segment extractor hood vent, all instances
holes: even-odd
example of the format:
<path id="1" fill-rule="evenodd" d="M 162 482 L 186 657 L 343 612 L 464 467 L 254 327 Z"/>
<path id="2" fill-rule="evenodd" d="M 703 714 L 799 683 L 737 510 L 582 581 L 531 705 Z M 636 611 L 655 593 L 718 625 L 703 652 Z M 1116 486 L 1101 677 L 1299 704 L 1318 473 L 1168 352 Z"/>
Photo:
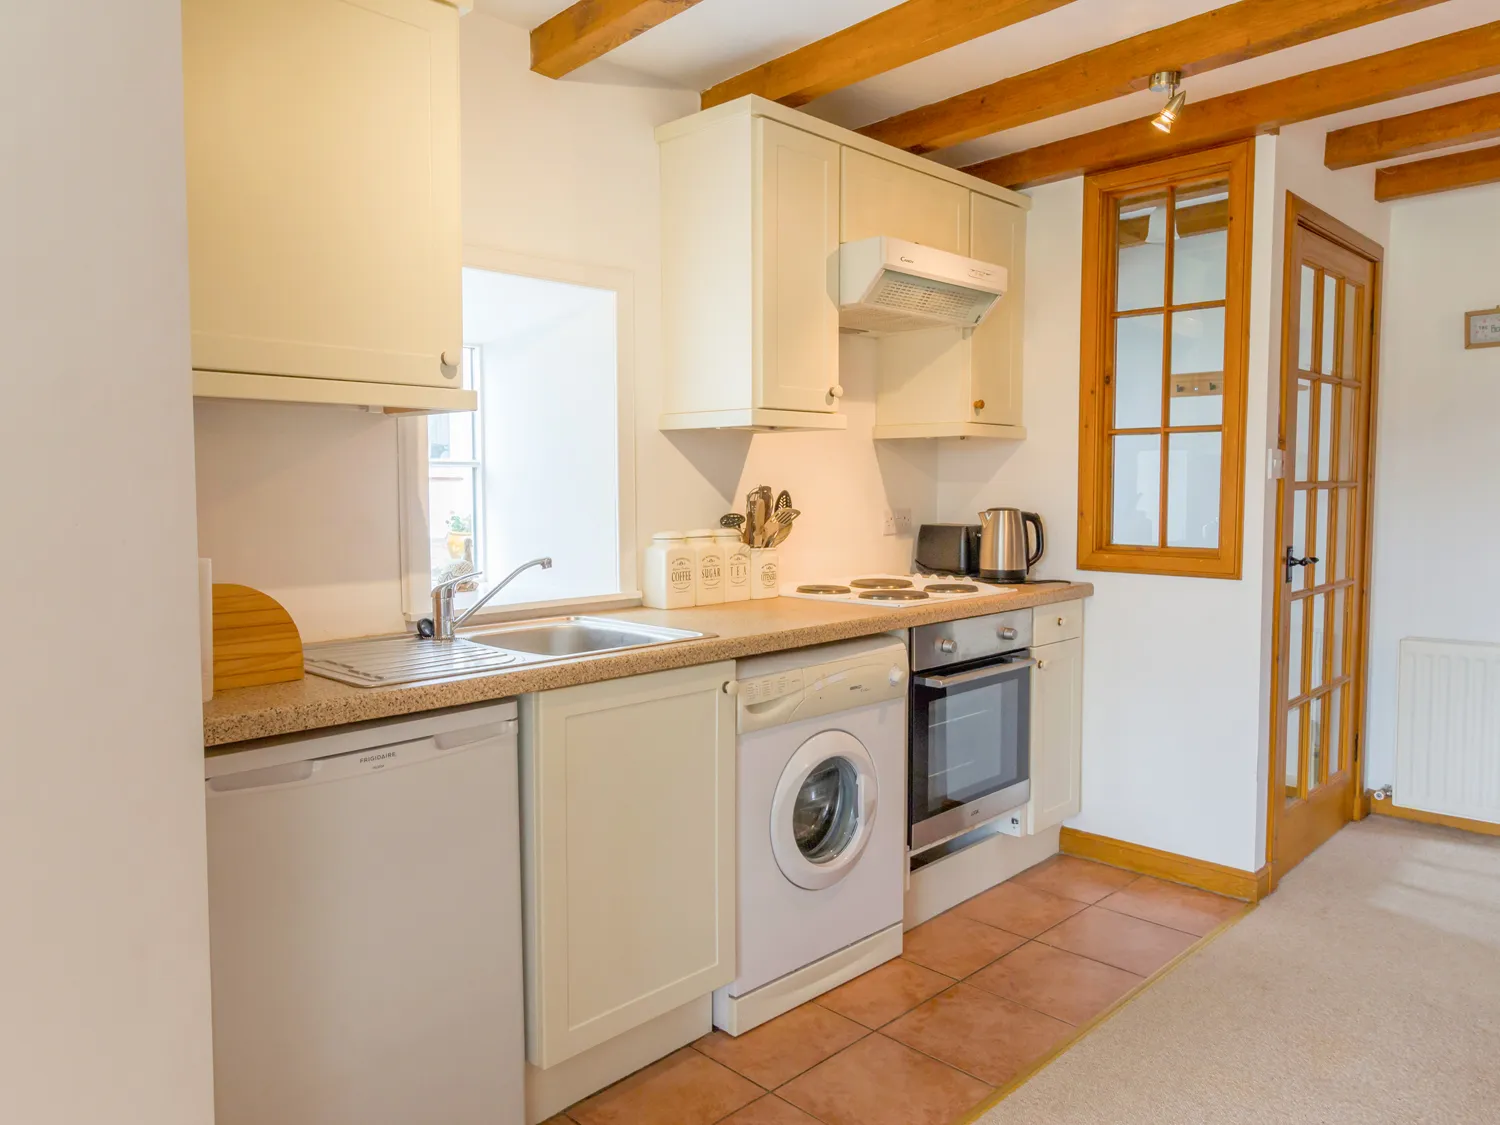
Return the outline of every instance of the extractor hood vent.
<path id="1" fill-rule="evenodd" d="M 844 244 L 840 249 L 840 327 L 875 334 L 943 327 L 975 328 L 1003 296 L 1009 279 L 1004 267 L 887 237 L 875 237 Z"/>

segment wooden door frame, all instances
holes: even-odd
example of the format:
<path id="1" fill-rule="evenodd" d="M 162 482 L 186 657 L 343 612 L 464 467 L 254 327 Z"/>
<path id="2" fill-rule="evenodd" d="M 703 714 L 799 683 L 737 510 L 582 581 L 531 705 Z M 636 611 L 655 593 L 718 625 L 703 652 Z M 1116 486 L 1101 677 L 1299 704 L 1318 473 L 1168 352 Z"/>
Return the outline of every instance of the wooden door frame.
<path id="1" fill-rule="evenodd" d="M 1282 312 L 1278 402 L 1278 449 L 1286 450 L 1287 374 L 1296 363 L 1291 354 L 1296 342 L 1289 339 L 1286 329 L 1291 317 L 1291 301 L 1297 266 L 1292 249 L 1299 226 L 1369 261 L 1372 268 L 1370 358 L 1366 392 L 1368 396 L 1368 434 L 1361 465 L 1363 484 L 1361 559 L 1358 565 L 1359 615 L 1353 634 L 1360 648 L 1350 684 L 1351 695 L 1348 731 L 1353 788 L 1353 821 L 1369 816 L 1370 804 L 1364 785 L 1366 700 L 1368 671 L 1374 487 L 1384 268 L 1383 246 L 1288 190 L 1284 223 Z M 1279 799 L 1285 784 L 1285 764 L 1277 755 L 1280 730 L 1281 685 L 1275 669 L 1284 656 L 1279 605 L 1282 595 L 1278 581 L 1272 601 L 1272 678 L 1269 767 L 1267 775 L 1266 854 L 1270 890 L 1274 890 L 1285 869 L 1278 869 L 1275 859 L 1278 820 L 1284 801 Z M 1271 549 L 1271 565 L 1275 570 L 1284 528 L 1284 485 L 1278 485 L 1275 527 Z M 1281 481 L 1292 469 L 1284 464 Z"/>

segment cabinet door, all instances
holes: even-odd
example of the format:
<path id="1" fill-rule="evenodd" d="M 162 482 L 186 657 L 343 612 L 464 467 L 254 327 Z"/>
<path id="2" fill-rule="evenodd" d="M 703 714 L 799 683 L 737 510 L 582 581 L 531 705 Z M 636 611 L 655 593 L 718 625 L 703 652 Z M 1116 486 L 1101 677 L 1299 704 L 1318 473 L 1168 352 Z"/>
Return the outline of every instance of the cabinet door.
<path id="1" fill-rule="evenodd" d="M 970 255 L 969 192 L 962 187 L 852 148 L 843 148 L 842 241 L 848 242 L 876 236 L 888 236 L 959 254 Z"/>
<path id="2" fill-rule="evenodd" d="M 1022 426 L 1022 351 L 1024 327 L 1025 210 L 977 193 L 971 193 L 973 258 L 1005 266 L 1009 274 L 1007 294 L 973 334 L 972 371 L 973 422 Z"/>
<path id="3" fill-rule="evenodd" d="M 459 207 L 458 12 L 434 0 L 183 0 L 184 78 L 193 366 L 208 370 L 457 387 L 460 373 L 439 361 L 445 350 L 457 364 L 461 348 L 461 237 Z"/>
<path id="4" fill-rule="evenodd" d="M 1027 809 L 1028 832 L 1033 834 L 1061 823 L 1080 810 L 1081 783 L 1082 638 L 1077 638 L 1032 648 L 1032 654 L 1038 662 L 1033 675 L 1031 754 L 1031 794 Z"/>
<path id="5" fill-rule="evenodd" d="M 730 982 L 735 976 L 735 738 L 732 698 L 721 689 L 735 675 L 732 661 L 546 692 L 524 698 L 521 716 L 528 1057 L 534 1066 L 548 1068 Z"/>
<path id="6" fill-rule="evenodd" d="M 838 380 L 838 255 L 839 145 L 763 117 L 754 119 L 756 247 L 754 297 L 756 330 L 755 407 L 836 413 Z"/>

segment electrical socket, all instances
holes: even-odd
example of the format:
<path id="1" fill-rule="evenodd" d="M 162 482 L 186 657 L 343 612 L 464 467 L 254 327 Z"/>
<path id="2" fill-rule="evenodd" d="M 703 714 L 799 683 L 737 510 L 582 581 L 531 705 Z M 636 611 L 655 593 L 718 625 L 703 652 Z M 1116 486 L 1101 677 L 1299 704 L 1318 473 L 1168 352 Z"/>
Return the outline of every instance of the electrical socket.
<path id="1" fill-rule="evenodd" d="M 912 534 L 912 514 L 910 508 L 899 508 L 897 509 L 887 509 L 884 516 L 883 534 L 887 536 L 908 535 Z"/>

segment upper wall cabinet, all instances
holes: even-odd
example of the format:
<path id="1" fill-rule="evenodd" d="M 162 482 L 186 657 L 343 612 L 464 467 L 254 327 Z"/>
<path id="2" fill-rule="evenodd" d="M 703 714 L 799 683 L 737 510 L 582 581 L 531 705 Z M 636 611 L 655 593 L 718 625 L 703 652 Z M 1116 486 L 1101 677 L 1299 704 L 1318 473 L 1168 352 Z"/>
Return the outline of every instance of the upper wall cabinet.
<path id="1" fill-rule="evenodd" d="M 461 389 L 461 228 L 459 182 L 458 9 L 437 0 L 184 0 L 182 7 L 194 393 L 204 396 L 343 403 L 399 410 L 474 409 L 474 393 Z"/>
<path id="2" fill-rule="evenodd" d="M 884 235 L 966 256 L 970 255 L 970 194 L 965 188 L 847 146 L 843 149 L 841 241 L 848 242 Z"/>
<path id="3" fill-rule="evenodd" d="M 1021 294 L 1024 287 L 1025 197 L 752 95 L 661 127 L 665 392 L 661 429 L 840 429 L 838 270 L 840 244 L 882 235 L 1004 265 L 1010 273 L 1008 294 L 978 329 L 893 333 L 881 339 L 875 437 L 1021 437 Z"/>

